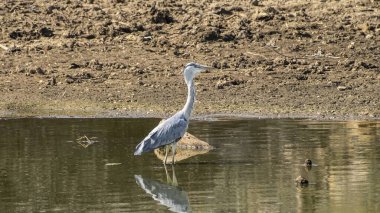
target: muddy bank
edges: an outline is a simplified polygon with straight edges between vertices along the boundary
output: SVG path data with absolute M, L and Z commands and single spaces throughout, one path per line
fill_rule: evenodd
M 186 98 L 186 87 L 180 72 L 186 63 L 193 61 L 214 66 L 216 70 L 200 75 L 196 80 L 197 98 L 194 116 L 227 115 L 240 115 L 260 117 L 293 117 L 355 119 L 379 119 L 380 115 L 380 15 L 380 1 L 354 1 L 261 1 L 257 4 L 253 1 L 182 1 L 168 2 L 142 1 L 130 2 L 121 0 L 115 1 L 88 0 L 84 1 L 63 1 L 52 3 L 37 1 L 8 1 L 0 3 L 0 21 L 2 25 L 0 36 L 0 117 L 38 116 L 112 116 L 137 116 L 160 117 L 169 115 L 182 107 Z

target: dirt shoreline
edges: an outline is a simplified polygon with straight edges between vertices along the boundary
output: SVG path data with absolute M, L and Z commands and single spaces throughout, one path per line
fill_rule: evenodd
M 11 119 L 34 118 L 43 118 L 50 119 L 71 118 L 75 119 L 92 118 L 158 118 L 156 119 L 167 118 L 173 114 L 166 114 L 143 112 L 109 111 L 80 112 L 66 111 L 54 112 L 50 111 L 22 113 L 17 112 L 5 111 L 0 111 L 0 119 Z M 225 120 L 248 119 L 299 119 L 333 121 L 343 121 L 350 120 L 365 121 L 380 120 L 380 117 L 364 116 L 358 116 L 336 115 L 321 115 L 299 114 L 266 114 L 244 113 L 209 113 L 205 114 L 199 113 L 191 116 L 191 120 L 205 120 L 212 121 Z
M 296 118 L 340 120 L 366 120 L 380 119 L 380 1 L 372 0 L 340 1 L 277 1 L 271 0 L 257 1 L 177 1 L 173 2 L 106 0 L 66 1 L 51 3 L 40 0 L 28 1 L 13 0 L 0 3 L 0 22 L 2 26 L 0 33 L 0 118 L 37 117 L 166 117 L 182 108 L 187 94 L 181 71 L 186 63 L 193 61 L 212 66 L 216 69 L 208 73 L 203 73 L 196 79 L 197 101 L 193 115 L 197 119 L 221 117 L 266 118 Z

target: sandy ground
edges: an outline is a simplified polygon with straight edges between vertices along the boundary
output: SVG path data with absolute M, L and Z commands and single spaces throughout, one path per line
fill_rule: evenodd
M 186 63 L 193 61 L 216 67 L 214 71 L 202 74 L 196 79 L 197 93 L 195 116 L 207 116 L 216 114 L 267 117 L 304 117 L 320 119 L 330 118 L 347 119 L 380 119 L 380 0 L 289 1 L 273 0 L 251 1 L 201 0 L 157 1 L 91 0 L 78 1 L 6 0 L 0 2 L 0 117 L 41 116 L 166 116 L 182 108 L 187 94 L 181 71 Z

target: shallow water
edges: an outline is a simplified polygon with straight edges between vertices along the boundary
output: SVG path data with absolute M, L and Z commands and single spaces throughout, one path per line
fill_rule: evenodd
M 188 131 L 217 148 L 206 154 L 193 157 L 180 162 L 173 169 L 170 165 L 165 168 L 152 152 L 138 157 L 133 156 L 134 146 L 160 121 L 157 119 L 13 119 L 0 121 L 0 212 L 127 212 L 150 211 L 236 212 L 380 212 L 380 121 L 363 122 L 351 121 L 338 122 L 299 120 L 240 120 L 192 121 Z M 75 140 L 85 135 L 96 142 L 85 148 L 78 144 Z M 307 187 L 297 187 L 294 181 L 300 174 L 310 181 Z M 302 164 L 308 157 L 315 165 L 309 172 Z M 175 186 L 173 179 L 173 172 L 179 186 Z

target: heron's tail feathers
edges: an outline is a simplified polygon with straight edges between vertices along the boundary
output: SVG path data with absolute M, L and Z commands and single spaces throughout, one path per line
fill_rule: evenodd
M 141 155 L 143 153 L 144 145 L 144 141 L 143 141 L 137 145 L 135 150 L 134 155 Z
M 158 147 L 154 144 L 155 140 L 152 139 L 151 136 L 147 136 L 144 140 L 137 145 L 135 149 L 134 155 L 141 155 L 142 153 L 151 151 Z

